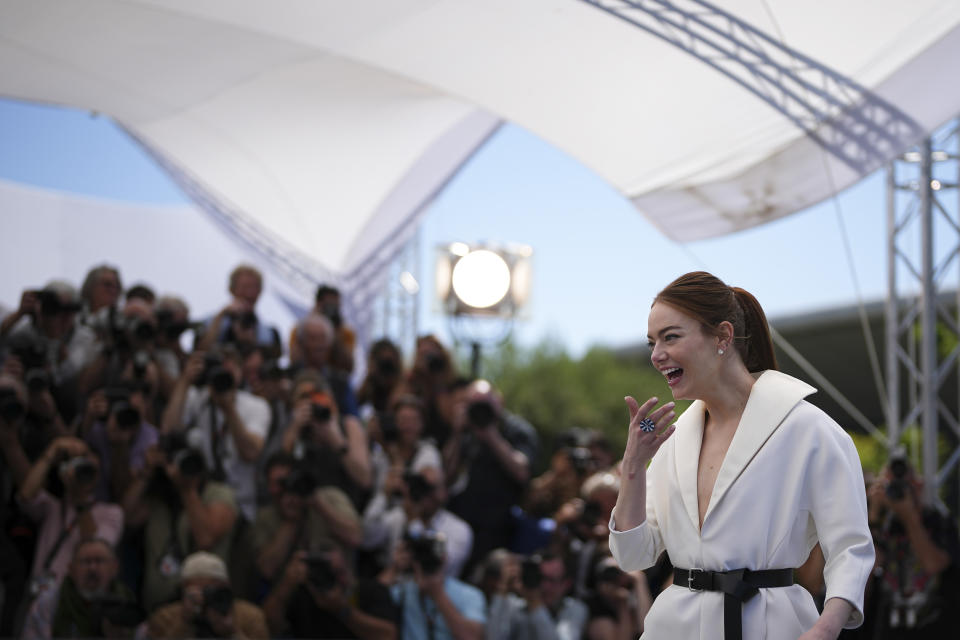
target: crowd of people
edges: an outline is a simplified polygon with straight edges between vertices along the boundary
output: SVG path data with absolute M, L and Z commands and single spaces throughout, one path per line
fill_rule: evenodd
M 342 316 L 338 289 L 321 285 L 312 311 L 286 337 L 256 315 L 263 277 L 253 266 L 240 265 L 228 276 L 225 306 L 211 318 L 195 319 L 183 300 L 142 284 L 124 288 L 119 270 L 105 264 L 91 269 L 79 286 L 60 280 L 23 291 L 19 305 L 0 318 L 0 615 L 0 637 L 262 638 L 547 639 L 627 640 L 643 633 L 645 613 L 674 576 L 666 553 L 646 571 L 624 572 L 608 548 L 610 518 L 620 492 L 619 454 L 599 432 L 570 427 L 549 441 L 507 408 L 491 383 L 459 376 L 449 350 L 434 336 L 421 336 L 410 354 L 386 338 L 362 349 Z M 922 628 L 950 597 L 937 595 L 956 586 L 958 548 L 952 521 L 920 507 L 912 488 L 894 496 L 885 490 L 897 477 L 888 469 L 871 492 L 871 517 L 879 549 L 873 592 L 876 637 L 900 637 L 895 630 Z M 815 596 L 824 588 L 816 551 L 797 574 Z M 354 384 L 362 352 L 364 376 Z
M 614 451 L 598 433 L 572 429 L 564 433 L 544 466 L 539 435 L 523 418 L 510 412 L 489 382 L 461 377 L 447 348 L 433 336 L 421 336 L 410 355 L 386 338 L 359 350 L 355 334 L 342 317 L 338 289 L 320 286 L 314 307 L 287 336 L 256 315 L 263 277 L 253 266 L 239 265 L 228 277 L 225 305 L 210 318 L 194 318 L 183 300 L 141 284 L 124 288 L 119 270 L 105 264 L 91 269 L 78 288 L 63 280 L 24 290 L 18 306 L 0 318 L 0 453 L 3 459 L 0 543 L 0 637 L 94 637 L 514 638 L 532 632 L 550 638 L 622 638 L 638 636 L 652 594 L 644 574 L 627 575 L 613 563 L 606 545 L 607 525 L 618 490 Z M 363 378 L 355 385 L 358 353 L 365 357 Z

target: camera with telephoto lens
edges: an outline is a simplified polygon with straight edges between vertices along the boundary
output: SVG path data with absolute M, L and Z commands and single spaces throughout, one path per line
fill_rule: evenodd
M 536 589 L 540 587 L 542 580 L 541 564 L 543 559 L 538 555 L 533 555 L 524 559 L 521 564 L 521 583 L 524 588 L 530 590 Z
M 282 479 L 281 484 L 282 490 L 286 493 L 290 493 L 302 497 L 306 497 L 312 494 L 316 486 L 316 481 L 314 475 L 308 470 L 301 468 L 294 468 Z
M 576 473 L 581 476 L 585 475 L 593 471 L 594 467 L 594 462 L 592 453 L 589 448 L 580 446 L 566 448 L 565 451 L 570 462 Z
M 443 565 L 445 558 L 446 539 L 443 533 L 429 530 L 423 530 L 418 532 L 407 530 L 404 539 L 411 554 L 414 563 L 420 567 L 424 574 L 431 575 L 440 570 Z
M 97 474 L 97 467 L 90 459 L 85 456 L 75 456 L 61 463 L 60 470 L 61 474 L 67 474 L 72 472 L 73 478 L 77 485 L 83 486 L 87 486 L 91 484 L 96 480 Z
M 434 491 L 434 486 L 421 474 L 414 472 L 408 471 L 404 473 L 403 478 L 408 490 L 408 494 L 412 502 L 418 502 L 432 495 Z
M 436 374 L 444 372 L 447 367 L 445 358 L 441 355 L 436 353 L 428 353 L 426 356 L 426 362 L 427 370 L 431 373 Z
M 386 443 L 396 442 L 399 437 L 399 433 L 394 416 L 393 412 L 388 411 L 378 413 L 378 423 L 381 435 L 382 441 Z
M 470 403 L 467 408 L 467 416 L 470 426 L 478 428 L 484 428 L 496 422 L 498 418 L 497 413 L 492 403 L 486 400 L 477 400 Z
M 311 405 L 311 415 L 312 419 L 319 423 L 324 423 L 329 421 L 332 416 L 332 410 L 328 405 L 320 403 L 314 402 Z
M 377 359 L 375 362 L 375 371 L 383 378 L 390 378 L 399 373 L 400 369 L 396 361 L 390 357 L 383 357 Z
M 310 584 L 314 586 L 319 592 L 327 591 L 333 588 L 337 582 L 337 575 L 327 555 L 322 553 L 308 554 L 304 559 L 308 570 L 308 574 L 307 578 Z
M 31 292 L 38 298 L 40 305 L 40 314 L 46 316 L 51 316 L 66 313 L 74 313 L 80 310 L 81 305 L 75 302 L 64 302 L 59 294 L 55 291 L 48 289 L 43 289 Z
M 173 311 L 169 309 L 160 309 L 155 312 L 155 316 L 157 324 L 157 333 L 163 336 L 170 341 L 177 340 L 182 333 L 190 327 L 189 322 L 180 322 L 175 320 L 175 316 Z
M 184 433 L 175 432 L 161 435 L 158 444 L 168 460 L 175 465 L 181 475 L 188 477 L 195 477 L 203 473 L 207 467 L 202 453 L 190 447 Z
M 200 612 L 194 615 L 192 622 L 194 629 L 193 637 L 202 638 L 211 638 L 220 637 L 213 628 L 207 616 L 208 611 L 212 611 L 223 617 L 227 616 L 233 609 L 234 601 L 234 595 L 229 586 L 212 585 L 203 588 L 203 604 Z
M 11 335 L 7 342 L 7 348 L 10 354 L 18 358 L 22 365 L 23 371 L 28 372 L 32 370 L 45 370 L 47 365 L 47 351 L 39 337 L 30 332 L 22 332 Z
M 121 430 L 128 431 L 135 429 L 141 424 L 141 416 L 139 410 L 130 404 L 130 392 L 127 388 L 121 387 L 107 388 L 104 392 L 109 404 L 108 414 L 115 417 L 117 425 Z
M 891 500 L 898 501 L 904 498 L 908 487 L 907 477 L 909 472 L 909 465 L 906 456 L 903 452 L 897 452 L 892 455 L 889 461 L 888 466 L 892 477 L 887 485 L 885 490 L 887 497 Z
M 258 322 L 258 319 L 254 311 L 244 311 L 242 312 L 236 312 L 228 314 L 232 324 L 236 324 L 239 328 L 248 330 L 256 326 Z
M 34 368 L 27 371 L 24 377 L 24 382 L 28 389 L 32 393 L 40 393 L 49 389 L 51 385 L 49 376 L 45 369 L 39 368 Z
M 0 389 L 0 418 L 8 423 L 15 422 L 24 416 L 26 412 L 26 407 L 20 400 L 13 388 L 4 387 Z
M 234 379 L 232 374 L 223 365 L 223 358 L 216 354 L 209 353 L 204 356 L 204 368 L 194 384 L 198 387 L 210 386 L 214 393 L 222 393 L 230 390 L 234 388 Z

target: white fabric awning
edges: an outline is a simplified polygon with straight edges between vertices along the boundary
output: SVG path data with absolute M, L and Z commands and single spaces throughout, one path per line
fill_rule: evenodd
M 223 228 L 276 264 L 295 282 L 333 276 L 350 285 L 354 307 L 362 307 L 385 263 L 403 242 L 423 208 L 503 120 L 519 124 L 581 161 L 630 199 L 670 238 L 687 241 L 731 232 L 795 212 L 848 185 L 960 111 L 960 85 L 945 80 L 942 63 L 960 59 L 960 3 L 937 0 L 850 0 L 843 2 L 780 0 L 732 0 L 719 9 L 699 1 L 650 2 L 553 0 L 372 0 L 364 2 L 301 0 L 0 0 L 0 96 L 82 107 L 110 115 L 138 140 Z

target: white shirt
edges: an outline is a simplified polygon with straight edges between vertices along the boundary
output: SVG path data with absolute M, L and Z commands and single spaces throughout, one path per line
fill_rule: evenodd
M 214 470 L 217 457 L 222 464 L 226 477 L 226 482 L 234 489 L 239 510 L 250 522 L 254 521 L 256 506 L 256 462 L 242 461 L 229 428 L 225 425 L 223 413 L 217 408 L 213 408 L 215 432 L 211 425 L 211 403 L 208 389 L 190 386 L 184 406 L 182 423 L 187 430 L 187 441 L 193 447 L 203 452 L 208 471 Z M 270 419 L 270 408 L 266 401 L 243 390 L 236 390 L 236 410 L 247 431 L 265 440 L 269 429 Z M 213 440 L 219 440 L 216 452 Z

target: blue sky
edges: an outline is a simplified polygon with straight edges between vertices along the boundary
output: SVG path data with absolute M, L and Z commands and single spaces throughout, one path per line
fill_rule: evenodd
M 575 354 L 596 343 L 618 346 L 644 339 L 647 309 L 654 294 L 677 275 L 693 269 L 709 269 L 729 283 L 753 291 L 772 317 L 855 302 L 855 286 L 843 247 L 839 219 L 847 227 L 859 286 L 866 300 L 882 298 L 885 292 L 885 196 L 882 173 L 876 174 L 829 201 L 779 221 L 722 238 L 681 246 L 668 240 L 612 188 L 573 159 L 516 126 L 506 126 L 483 148 L 436 200 L 424 219 L 421 236 L 423 298 L 420 330 L 446 331 L 446 320 L 433 312 L 431 277 L 434 245 L 456 240 L 528 243 L 534 248 L 534 291 L 531 303 L 515 330 L 519 341 L 529 344 L 548 336 L 565 343 Z M 184 203 L 185 197 L 109 119 L 84 112 L 0 100 L 0 177 L 29 184 L 125 201 L 161 204 Z M 17 300 L 0 300 L 7 307 Z

